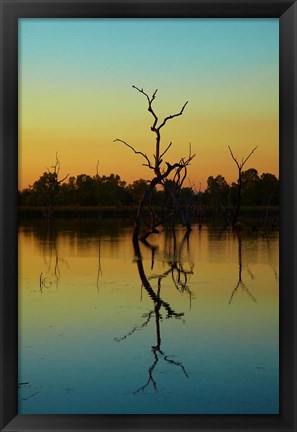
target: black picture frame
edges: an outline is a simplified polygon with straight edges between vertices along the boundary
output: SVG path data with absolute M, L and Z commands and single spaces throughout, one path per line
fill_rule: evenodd
M 215 0 L 169 0 L 149 1 L 51 0 L 47 1 L 33 0 L 1 0 L 1 144 L 0 148 L 1 178 L 0 188 L 1 206 L 0 228 L 1 312 L 1 392 L 0 425 L 1 431 L 53 431 L 76 430 L 120 431 L 124 430 L 151 431 L 188 431 L 192 430 L 225 431 L 296 431 L 296 317 L 297 313 L 296 292 L 296 234 L 297 206 L 296 193 L 297 153 L 296 148 L 297 126 L 297 3 L 291 0 Z M 280 406 L 280 415 L 17 415 L 18 317 L 18 287 L 17 212 L 18 141 L 18 18 L 53 17 L 65 18 L 114 17 L 120 18 L 159 17 L 252 18 L 279 18 L 280 26 L 280 179 L 281 189 L 280 222 Z

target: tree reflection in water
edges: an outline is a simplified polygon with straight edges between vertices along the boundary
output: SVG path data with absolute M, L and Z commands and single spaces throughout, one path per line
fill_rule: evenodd
M 238 291 L 240 289 L 248 295 L 251 300 L 255 303 L 257 303 L 257 301 L 254 295 L 252 294 L 247 286 L 247 284 L 243 281 L 242 276 L 242 271 L 243 267 L 242 260 L 242 239 L 241 234 L 242 233 L 238 232 L 236 234 L 235 233 L 238 244 L 238 280 L 236 285 L 234 289 L 232 290 L 231 295 L 229 300 L 229 304 L 231 304 L 233 300 L 235 295 Z M 247 272 L 251 278 L 252 280 L 256 278 L 249 268 L 246 268 Z
M 274 263 L 273 262 L 272 251 L 270 241 L 270 239 L 266 232 L 263 236 L 267 246 L 267 251 L 269 262 L 271 267 L 277 284 L 279 283 L 279 274 L 277 269 L 277 265 Z
M 100 213 L 99 220 L 98 239 L 98 263 L 97 276 L 96 283 L 98 294 L 99 292 L 100 286 L 99 282 L 100 276 L 104 275 L 103 274 L 102 272 L 101 259 L 101 245 L 102 227 L 102 222 L 101 215 Z
M 60 271 L 60 262 L 64 263 L 68 266 L 67 262 L 59 256 L 57 244 L 57 237 L 55 231 L 53 222 L 48 222 L 46 221 L 43 228 L 42 244 L 43 256 L 44 263 L 47 268 L 45 272 L 41 272 L 39 278 L 39 288 L 41 293 L 43 293 L 44 289 L 51 289 L 54 287 L 58 291 L 61 274 Z
M 176 233 L 174 225 L 171 230 L 171 235 L 169 234 L 166 238 L 165 250 L 166 262 L 169 267 L 167 271 L 165 271 L 161 277 L 165 277 L 170 275 L 174 286 L 178 291 L 182 293 L 186 292 L 189 296 L 190 306 L 191 310 L 191 303 L 193 294 L 188 285 L 189 278 L 193 273 L 194 264 L 191 263 L 190 254 L 190 247 L 189 240 L 190 232 L 186 232 L 179 245 L 177 241 Z M 190 268 L 186 269 L 183 264 L 183 260 L 182 255 L 185 245 L 187 250 L 187 257 L 190 264 Z M 156 277 L 157 276 L 151 276 L 149 279 Z
M 188 244 L 189 233 L 186 234 L 178 247 L 175 231 L 172 229 L 173 249 L 169 255 L 168 247 L 166 253 L 170 258 L 165 261 L 169 268 L 161 274 L 156 274 L 151 276 L 147 276 L 144 269 L 143 262 L 141 254 L 139 241 L 133 241 L 135 260 L 142 287 L 147 292 L 153 303 L 154 307 L 150 312 L 144 315 L 145 320 L 141 325 L 133 327 L 133 329 L 122 337 L 113 339 L 119 342 L 130 336 L 135 332 L 143 329 L 151 322 L 153 317 L 155 317 L 156 340 L 156 344 L 151 347 L 153 357 L 153 361 L 148 370 L 148 378 L 144 385 L 138 388 L 134 393 L 135 394 L 145 390 L 151 384 L 156 392 L 157 390 L 157 383 L 154 374 L 156 368 L 159 361 L 162 360 L 171 365 L 181 369 L 182 373 L 188 378 L 189 376 L 185 368 L 182 363 L 174 360 L 161 349 L 161 323 L 163 319 L 162 308 L 166 313 L 166 319 L 171 318 L 180 319 L 184 316 L 184 312 L 176 312 L 169 303 L 161 298 L 161 290 L 163 280 L 170 276 L 174 287 L 181 293 L 186 292 L 189 296 L 191 306 L 192 293 L 188 285 L 189 275 L 193 274 L 193 265 L 191 265 L 189 270 L 184 269 L 181 259 L 181 252 L 185 244 Z M 151 250 L 151 271 L 154 267 L 155 253 L 158 248 L 143 240 L 142 244 Z M 151 281 L 158 281 L 155 290 L 152 286 Z M 166 242 L 167 246 L 170 244 Z

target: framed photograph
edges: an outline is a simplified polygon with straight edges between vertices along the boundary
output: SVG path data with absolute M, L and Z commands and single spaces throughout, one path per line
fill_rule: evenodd
M 295 1 L 138 1 L 53 1 L 1 0 L 1 411 L 1 431 L 56 430 L 140 431 L 187 430 L 296 431 L 296 194 L 297 6 Z

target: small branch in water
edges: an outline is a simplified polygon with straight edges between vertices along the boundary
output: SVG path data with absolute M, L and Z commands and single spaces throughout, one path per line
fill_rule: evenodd
M 22 398 L 24 399 L 21 399 L 25 401 L 38 394 L 40 392 L 36 392 L 32 394 L 27 397 L 28 398 Z
M 29 385 L 29 382 L 21 382 L 23 383 L 18 383 L 18 387 L 20 387 L 22 385 Z

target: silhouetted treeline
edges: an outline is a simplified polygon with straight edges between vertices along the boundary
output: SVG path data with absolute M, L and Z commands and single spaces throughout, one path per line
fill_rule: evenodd
M 247 170 L 242 172 L 242 200 L 241 202 L 242 206 L 279 206 L 279 181 L 276 176 L 270 173 L 264 173 L 259 176 L 257 170 L 253 168 Z M 230 186 L 226 181 L 223 176 L 219 175 L 215 177 L 210 176 L 207 181 L 207 188 L 203 194 L 204 202 L 211 208 L 213 212 L 219 213 L 224 219 L 230 211 L 230 208 L 236 204 L 238 192 L 238 182 L 233 182 Z
M 92 206 L 130 206 L 137 205 L 147 187 L 148 181 L 141 178 L 128 185 L 117 174 L 89 176 L 85 174 L 81 174 L 75 177 L 69 177 L 64 183 L 57 183 L 54 174 L 46 171 L 33 185 L 19 192 L 19 205 L 25 207 L 41 207 L 46 206 L 50 197 L 55 206 L 71 206 L 75 207 Z M 193 187 L 183 187 L 180 196 L 180 200 L 183 205 L 196 206 L 198 212 L 205 208 L 213 213 L 223 217 L 230 211 L 230 207 L 235 204 L 237 195 L 238 183 L 228 184 L 222 174 L 215 177 L 210 176 L 207 181 L 207 187 L 204 192 L 198 191 Z M 279 206 L 279 182 L 275 175 L 268 173 L 258 174 L 256 169 L 252 168 L 242 172 L 243 183 L 242 206 Z M 166 201 L 166 191 L 154 190 L 152 197 L 152 205 L 163 206 Z

